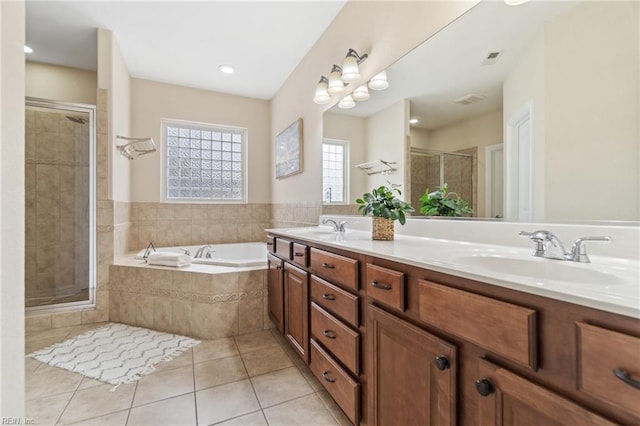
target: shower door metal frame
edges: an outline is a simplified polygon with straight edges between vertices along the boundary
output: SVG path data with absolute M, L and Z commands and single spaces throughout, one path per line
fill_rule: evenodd
M 89 300 L 53 304 L 40 306 L 36 306 L 25 308 L 27 312 L 40 314 L 76 310 L 79 308 L 88 308 L 96 306 L 96 277 L 97 273 L 96 260 L 96 195 L 97 191 L 96 184 L 96 105 L 59 101 L 30 97 L 25 97 L 25 107 L 28 106 L 85 113 L 89 114 L 89 184 L 89 284 Z M 25 293 L 25 303 L 26 301 L 26 291 Z

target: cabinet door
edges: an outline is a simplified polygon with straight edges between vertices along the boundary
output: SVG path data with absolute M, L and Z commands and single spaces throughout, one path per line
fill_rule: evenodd
M 367 375 L 371 381 L 369 396 L 370 418 L 374 425 L 452 425 L 456 424 L 456 376 L 457 366 L 456 347 L 411 324 L 372 305 L 368 305 L 367 313 L 371 335 L 369 339 L 369 370 Z
M 285 296 L 285 335 L 293 347 L 305 362 L 309 362 L 309 286 L 308 273 L 285 262 L 284 286 Z
M 480 358 L 478 369 L 479 378 L 475 385 L 478 392 L 478 425 L 543 425 L 547 426 L 578 425 L 611 425 L 615 424 L 592 412 L 556 394 L 521 377 L 510 371 Z
M 283 270 L 283 261 L 270 254 L 268 256 L 268 304 L 269 316 L 280 333 L 284 333 L 284 294 L 283 285 L 284 281 Z

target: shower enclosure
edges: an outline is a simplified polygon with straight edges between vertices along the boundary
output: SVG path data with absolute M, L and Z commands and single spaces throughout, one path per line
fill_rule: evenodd
M 25 116 L 25 194 L 26 200 L 25 217 L 25 294 L 26 306 L 29 310 L 48 309 L 52 307 L 90 304 L 94 302 L 95 265 L 95 203 L 94 188 L 95 106 L 27 98 Z
M 418 213 L 421 206 L 420 197 L 424 194 L 426 189 L 433 191 L 447 183 L 449 191 L 455 192 L 462 198 L 476 211 L 476 193 L 477 189 L 475 168 L 476 148 L 472 148 L 454 152 L 444 152 L 412 147 L 410 151 L 411 166 L 411 204 Z

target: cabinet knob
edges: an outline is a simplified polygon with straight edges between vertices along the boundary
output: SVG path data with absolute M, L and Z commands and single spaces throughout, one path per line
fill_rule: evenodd
M 434 361 L 437 368 L 442 371 L 447 369 L 450 367 L 450 363 L 447 357 L 443 355 L 439 356 L 436 356 Z
M 640 389 L 640 381 L 632 378 L 630 374 L 626 371 L 625 370 L 620 368 L 617 368 L 613 370 L 613 374 L 619 379 L 625 383 L 637 389 Z
M 485 397 L 495 392 L 495 388 L 493 384 L 487 379 L 486 378 L 482 378 L 482 379 L 476 381 L 475 383 L 476 389 L 480 395 Z

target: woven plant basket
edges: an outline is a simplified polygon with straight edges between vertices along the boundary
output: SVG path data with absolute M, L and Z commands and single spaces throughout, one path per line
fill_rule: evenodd
M 372 238 L 375 240 L 382 240 L 389 241 L 394 240 L 394 222 L 393 220 L 380 217 L 373 217 L 373 227 Z

